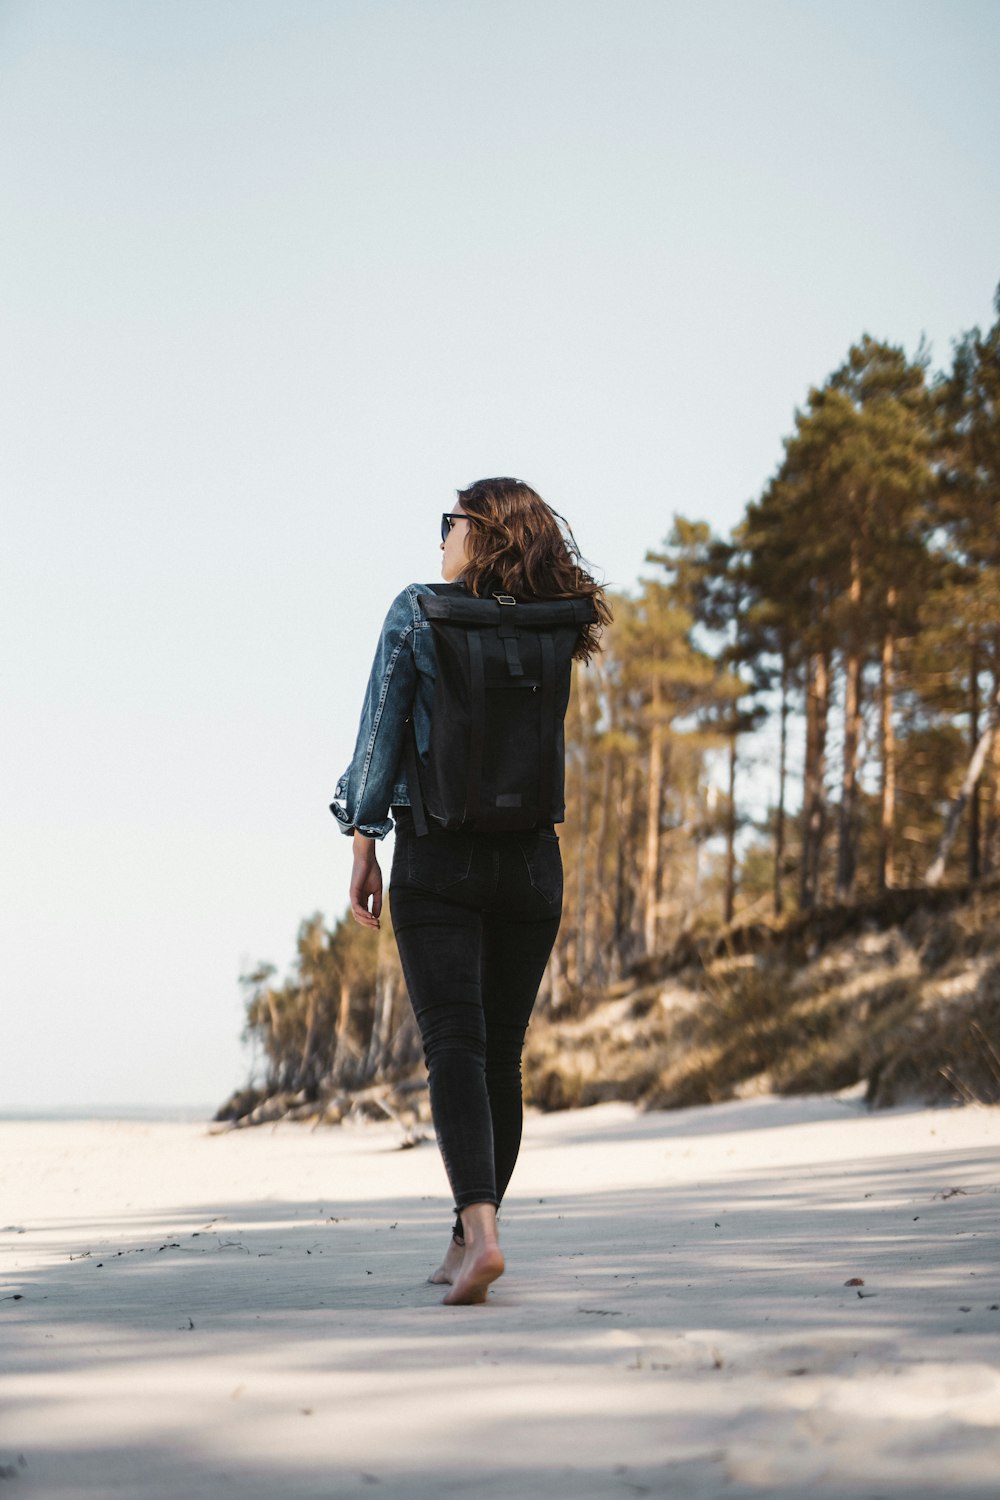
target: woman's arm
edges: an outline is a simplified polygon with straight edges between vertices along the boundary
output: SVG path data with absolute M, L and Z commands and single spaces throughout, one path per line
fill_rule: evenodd
M 359 924 L 377 930 L 380 926 L 379 920 L 382 904 L 382 877 L 375 851 L 375 841 L 355 830 L 353 837 L 354 863 L 350 886 L 350 899 L 352 915 Z M 369 897 L 371 898 L 371 911 L 367 910 Z
M 406 589 L 394 600 L 386 616 L 370 674 L 351 766 L 338 784 L 331 808 L 343 831 L 352 835 L 354 860 L 350 886 L 350 904 L 353 917 L 362 926 L 378 929 L 383 897 L 382 875 L 376 856 L 376 839 L 385 836 L 392 826 L 388 813 L 407 720 L 412 710 L 416 679 L 412 640 L 418 611 L 412 589 Z
M 368 840 L 383 838 L 393 827 L 388 812 L 402 750 L 406 723 L 412 706 L 417 681 L 412 642 L 419 611 L 412 589 L 404 589 L 393 602 L 385 619 L 369 678 L 352 761 L 348 771 L 340 778 L 330 808 L 345 834 L 363 833 Z

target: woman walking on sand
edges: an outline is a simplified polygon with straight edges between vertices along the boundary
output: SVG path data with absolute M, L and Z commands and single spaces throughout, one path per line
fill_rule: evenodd
M 563 820 L 563 720 L 568 696 L 570 659 L 589 660 L 611 615 L 601 587 L 582 569 L 573 534 L 532 488 L 515 479 L 494 477 L 459 491 L 457 508 L 441 516 L 442 585 L 411 584 L 390 605 L 373 663 L 352 764 L 338 783 L 331 810 L 355 843 L 350 895 L 353 916 L 362 926 L 378 929 L 383 887 L 375 843 L 396 825 L 389 894 L 397 946 L 424 1049 L 435 1130 L 457 1209 L 451 1243 L 431 1282 L 451 1285 L 444 1303 L 481 1303 L 505 1267 L 497 1236 L 497 1212 L 517 1160 L 522 1130 L 521 1059 L 525 1032 L 562 915 L 562 864 L 555 823 Z

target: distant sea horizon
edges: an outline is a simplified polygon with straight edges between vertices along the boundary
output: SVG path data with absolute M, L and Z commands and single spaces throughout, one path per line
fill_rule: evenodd
M 183 1123 L 211 1120 L 219 1106 L 215 1103 L 210 1105 L 124 1104 L 112 1105 L 107 1104 L 30 1106 L 8 1108 L 0 1107 L 0 1122 L 52 1122 L 95 1121 L 164 1122 Z

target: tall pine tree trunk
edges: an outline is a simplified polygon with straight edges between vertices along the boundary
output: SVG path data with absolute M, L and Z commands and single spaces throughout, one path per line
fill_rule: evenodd
M 355 1050 L 351 1045 L 348 1035 L 352 997 L 351 984 L 343 979 L 340 984 L 338 1009 L 334 1036 L 332 1073 L 337 1083 L 344 1085 L 353 1081 L 347 1078 L 345 1070 L 349 1055 L 356 1055 Z
M 954 842 L 962 816 L 977 784 L 987 758 L 991 751 L 1000 721 L 1000 686 L 998 686 L 990 706 L 987 724 L 977 743 L 960 790 L 951 807 L 937 852 L 925 878 L 926 884 L 932 887 L 939 884 L 943 876 L 947 860 Z
M 635 905 L 634 874 L 638 863 L 638 852 L 634 842 L 634 811 L 639 775 L 638 757 L 622 755 L 619 760 L 618 829 L 614 893 L 614 946 L 618 976 L 622 975 L 631 963 L 633 955 L 630 938 L 632 913 Z
M 737 762 L 737 735 L 734 731 L 730 737 L 728 763 L 728 799 L 726 821 L 726 848 L 724 922 L 728 925 L 733 921 L 735 898 L 735 860 L 736 812 L 735 793 Z
M 880 890 L 889 889 L 894 883 L 894 835 L 896 792 L 896 750 L 893 713 L 894 705 L 894 659 L 895 641 L 893 616 L 896 599 L 896 589 L 890 585 L 886 596 L 887 622 L 882 645 L 880 691 L 880 732 L 882 764 L 880 799 L 880 825 L 878 867 L 878 885 Z
M 549 980 L 549 1003 L 552 1010 L 557 1013 L 562 1004 L 564 993 L 564 984 L 563 967 L 558 942 L 553 947 L 548 966 Z
M 1000 866 L 1000 733 L 993 738 L 990 757 L 990 799 L 984 839 L 983 875 L 989 875 Z M 1000 661 L 994 668 L 994 695 L 1000 700 Z
M 286 1060 L 281 1056 L 282 1044 L 280 1018 L 278 1013 L 274 991 L 268 986 L 265 993 L 265 1000 L 268 1012 L 267 1050 L 269 1059 L 269 1073 L 267 1085 L 270 1092 L 288 1085 Z
M 968 876 L 971 881 L 978 879 L 980 874 L 980 789 L 982 777 L 975 782 L 970 795 L 968 841 Z M 978 742 L 980 713 L 979 684 L 980 656 L 978 642 L 974 641 L 971 648 L 969 693 L 970 701 L 970 739 L 973 753 Z
M 298 1086 L 312 1092 L 315 1082 L 314 1074 L 315 1070 L 312 1065 L 312 1057 L 315 1040 L 318 1003 L 318 984 L 312 983 L 309 988 L 309 995 L 307 1006 L 306 1032 L 298 1072 Z
M 649 779 L 646 824 L 643 888 L 643 933 L 645 954 L 652 954 L 656 948 L 661 807 L 663 771 L 663 729 L 660 721 L 662 690 L 659 674 L 654 670 L 650 716 Z
M 856 868 L 857 776 L 860 735 L 862 654 L 860 644 L 861 571 L 858 545 L 852 541 L 851 553 L 850 612 L 850 638 L 845 660 L 844 729 L 836 887 L 838 898 L 846 901 L 852 894 Z
M 775 917 L 783 913 L 783 888 L 782 879 L 785 855 L 785 807 L 787 760 L 787 734 L 789 665 L 787 648 L 783 648 L 782 654 L 778 801 L 776 810 L 774 844 L 773 904 Z
M 365 1065 L 365 1082 L 376 1081 L 385 1067 L 392 1034 L 392 1020 L 397 974 L 388 964 L 381 964 L 376 974 L 374 1011 L 371 1035 Z
M 593 955 L 595 976 L 598 984 L 603 986 L 609 979 L 603 935 L 606 894 L 605 870 L 607 862 L 607 847 L 610 822 L 610 807 L 613 791 L 614 756 L 610 749 L 605 749 L 602 758 L 602 779 L 600 799 L 600 809 L 594 861 L 594 883 L 593 898 L 589 904 L 588 913 L 590 928 L 590 950 Z
M 984 876 L 993 874 L 1000 866 L 1000 734 L 994 736 L 990 758 L 990 798 L 984 838 L 983 859 L 983 872 Z
M 627 917 L 624 933 L 624 967 L 630 966 L 641 953 L 645 912 L 642 888 L 644 847 L 643 801 L 642 797 L 644 761 L 636 755 L 630 769 L 627 800 L 628 826 L 626 846 L 626 864 L 624 874 L 624 895 Z
M 822 850 L 826 827 L 826 747 L 830 686 L 829 660 L 824 652 L 810 654 L 807 670 L 806 700 L 806 749 L 804 776 L 802 851 L 800 873 L 800 907 L 804 910 L 812 909 L 818 900 Z
M 619 759 L 617 769 L 616 821 L 617 833 L 614 863 L 612 911 L 612 947 L 616 957 L 616 968 L 619 975 L 624 971 L 623 954 L 623 943 L 625 927 L 624 877 L 625 863 L 625 847 L 627 835 L 626 806 L 626 789 L 628 774 L 628 757 L 623 755 Z
M 860 733 L 861 661 L 859 653 L 852 649 L 848 654 L 845 664 L 845 696 L 843 758 L 841 778 L 841 793 L 838 817 L 838 838 L 836 892 L 839 899 L 848 900 L 852 893 L 856 869 L 857 771 Z

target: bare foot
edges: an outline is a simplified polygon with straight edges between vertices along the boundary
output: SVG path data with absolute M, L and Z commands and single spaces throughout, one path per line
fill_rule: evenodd
M 465 1242 L 464 1252 L 460 1266 L 452 1275 L 452 1290 L 441 1300 L 448 1305 L 464 1305 L 485 1303 L 490 1285 L 504 1272 L 505 1264 L 497 1238 L 496 1208 L 493 1203 L 483 1202 L 463 1208 L 460 1215 Z
M 448 1305 L 472 1305 L 486 1302 L 490 1285 L 503 1274 L 506 1265 L 498 1242 L 494 1239 L 476 1244 L 467 1244 L 460 1269 L 454 1280 L 453 1289 L 441 1300 Z
M 427 1280 L 431 1283 L 452 1285 L 461 1269 L 465 1251 L 464 1245 L 460 1244 L 452 1237 L 449 1242 L 448 1249 L 441 1265 Z

